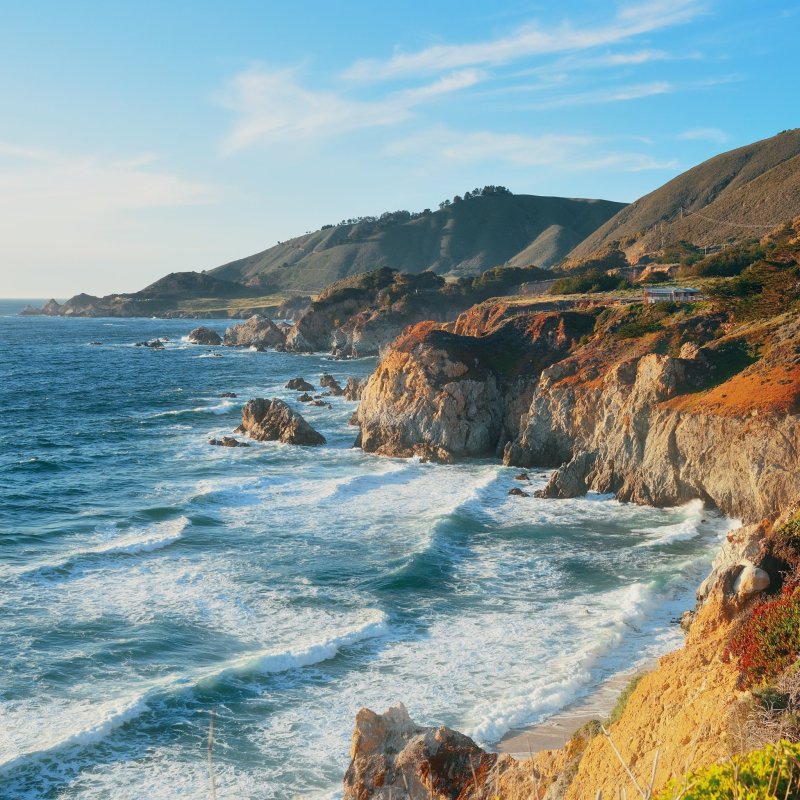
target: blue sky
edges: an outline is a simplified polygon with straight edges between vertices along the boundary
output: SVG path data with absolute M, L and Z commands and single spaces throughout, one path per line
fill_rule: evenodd
M 136 290 L 169 271 L 212 267 L 341 218 L 399 209 L 420 210 L 477 185 L 501 184 L 518 193 L 633 200 L 710 156 L 798 125 L 797 58 L 800 4 L 786 0 L 656 0 L 640 2 L 414 2 L 169 2 L 39 2 L 3 3 L 0 33 L 0 296 L 35 297 Z

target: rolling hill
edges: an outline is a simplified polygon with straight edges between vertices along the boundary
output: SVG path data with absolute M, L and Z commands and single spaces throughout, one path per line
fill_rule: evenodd
M 609 201 L 516 195 L 506 190 L 457 200 L 438 210 L 412 215 L 405 211 L 333 226 L 283 242 L 262 252 L 229 263 L 210 271 L 213 276 L 225 280 L 259 285 L 264 289 L 317 291 L 344 277 L 386 266 L 413 274 L 429 269 L 439 274 L 473 275 L 497 265 L 521 266 L 531 264 L 549 266 L 557 262 L 588 235 L 620 210 L 624 204 Z
M 619 240 L 629 259 L 634 260 L 641 255 L 684 240 L 700 246 L 714 246 L 763 235 L 770 229 L 800 213 L 800 129 L 794 129 L 714 157 L 687 171 L 626 207 L 591 234 L 570 253 L 570 259 L 585 258 Z

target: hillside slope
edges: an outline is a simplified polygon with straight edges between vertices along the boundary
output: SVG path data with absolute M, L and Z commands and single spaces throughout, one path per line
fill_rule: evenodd
M 718 155 L 687 171 L 626 207 L 584 240 L 569 255 L 573 258 L 584 258 L 617 240 L 622 240 L 624 249 L 630 259 L 670 244 L 685 240 L 701 246 L 721 244 L 763 234 L 777 223 L 800 213 L 800 128 Z
M 587 236 L 622 208 L 623 204 L 609 201 L 516 195 L 506 192 L 471 197 L 451 204 L 439 210 L 415 215 L 399 212 L 372 219 L 333 226 L 283 242 L 262 252 L 221 266 L 210 272 L 218 278 L 281 289 L 316 291 L 347 276 L 383 267 L 414 273 L 430 269 L 438 273 L 475 274 L 491 267 L 504 264 L 549 266 L 558 261 Z

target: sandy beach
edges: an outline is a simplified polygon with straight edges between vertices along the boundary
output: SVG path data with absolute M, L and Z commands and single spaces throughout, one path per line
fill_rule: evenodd
M 613 676 L 602 683 L 588 696 L 545 721 L 527 728 L 518 729 L 509 731 L 497 745 L 496 750 L 500 753 L 507 753 L 518 759 L 525 759 L 540 751 L 562 748 L 580 727 L 590 721 L 607 719 L 620 695 L 635 676 L 654 669 L 658 661 L 654 659 L 639 667 Z

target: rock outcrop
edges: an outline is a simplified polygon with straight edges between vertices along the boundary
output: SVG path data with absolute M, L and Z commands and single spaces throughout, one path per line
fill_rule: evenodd
M 299 414 L 295 412 L 283 401 L 277 398 L 268 399 L 256 398 L 248 401 L 242 409 L 242 424 L 235 432 L 248 434 L 253 439 L 261 441 L 280 441 L 287 444 L 302 445 L 321 445 L 326 443 L 325 437 L 317 431 Z
M 360 445 L 367 451 L 385 455 L 401 455 L 419 445 L 441 448 L 455 457 L 500 454 L 505 443 L 517 434 L 521 415 L 529 405 L 540 370 L 567 355 L 578 339 L 594 326 L 594 317 L 589 313 L 569 311 L 526 314 L 513 307 L 475 322 L 474 316 L 483 316 L 485 309 L 479 308 L 461 316 L 450 331 L 432 322 L 418 324 L 405 332 L 394 344 L 364 388 L 358 417 L 361 430 Z
M 188 334 L 188 342 L 195 344 L 216 346 L 221 345 L 223 340 L 216 332 L 206 326 L 201 326 L 194 329 Z
M 428 728 L 416 725 L 410 718 L 404 705 L 389 708 L 382 716 L 364 707 L 357 714 L 351 749 L 351 763 L 344 780 L 343 800 L 423 798 L 427 800 L 452 800 L 476 796 L 464 785 L 466 776 L 474 775 L 481 790 L 497 760 L 497 754 L 488 754 L 467 737 L 446 727 Z
M 348 379 L 344 391 L 344 396 L 346 400 L 353 401 L 360 401 L 363 390 L 367 384 L 368 378 L 355 378 L 351 376 Z
M 284 344 L 285 336 L 281 329 L 269 318 L 258 315 L 253 315 L 244 322 L 235 325 L 226 329 L 223 342 L 227 346 L 266 348 Z
M 697 497 L 748 523 L 776 514 L 800 493 L 800 321 L 789 314 L 739 329 L 728 324 L 726 336 L 719 337 L 721 321 L 707 312 L 692 316 L 666 309 L 657 323 L 627 322 L 638 311 L 623 307 L 537 313 L 536 309 L 497 301 L 472 308 L 450 326 L 424 322 L 407 330 L 385 355 L 364 390 L 358 416 L 363 450 L 385 455 L 403 455 L 420 446 L 441 448 L 456 457 L 503 453 L 506 465 L 559 468 L 541 494 L 545 497 L 573 497 L 591 490 L 614 493 L 621 500 L 657 505 L 676 505 Z M 669 347 L 689 357 L 664 354 Z
M 314 386 L 301 377 L 297 377 L 289 380 L 286 385 L 285 388 L 292 390 L 307 392 L 314 391 Z
M 340 396 L 344 394 L 344 390 L 336 379 L 328 373 L 325 373 L 320 376 L 319 385 L 324 388 L 329 389 L 331 394 L 335 396 Z

